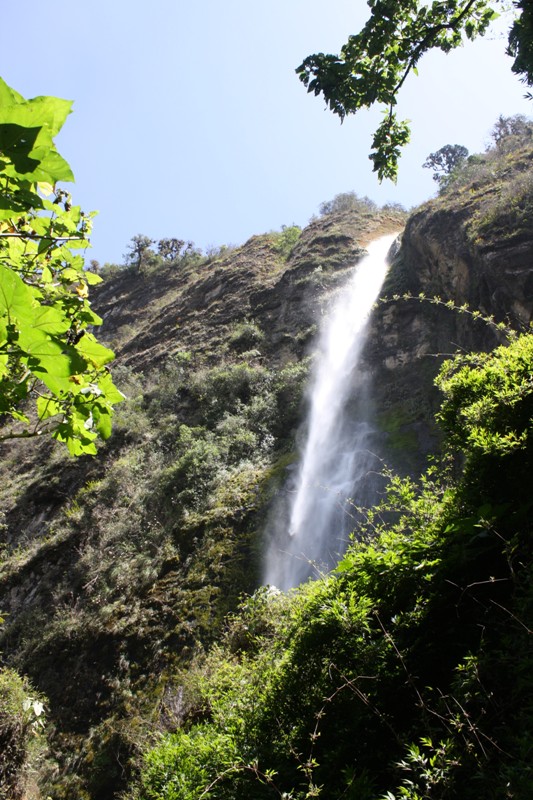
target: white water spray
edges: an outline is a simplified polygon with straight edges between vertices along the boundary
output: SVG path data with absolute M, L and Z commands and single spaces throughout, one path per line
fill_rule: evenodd
M 283 530 L 273 535 L 267 554 L 264 582 L 284 590 L 296 586 L 310 576 L 316 568 L 332 567 L 345 547 L 347 535 L 351 529 L 350 499 L 360 502 L 363 498 L 355 496 L 359 484 L 362 492 L 368 475 L 375 466 L 368 445 L 371 430 L 365 411 L 369 405 L 367 379 L 357 372 L 357 365 L 365 340 L 370 311 L 378 296 L 388 268 L 387 255 L 397 233 L 380 238 L 369 245 L 368 255 L 360 261 L 353 275 L 336 300 L 321 331 L 313 379 L 310 390 L 306 440 L 302 453 L 290 508 L 288 527 L 286 515 Z

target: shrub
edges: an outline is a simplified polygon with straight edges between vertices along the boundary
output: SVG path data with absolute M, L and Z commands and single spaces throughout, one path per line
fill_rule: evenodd
M 272 433 L 278 437 L 286 437 L 291 431 L 296 429 L 301 416 L 303 396 L 309 375 L 310 365 L 310 358 L 306 358 L 301 361 L 289 363 L 275 375 L 274 390 L 276 405 L 276 411 L 273 421 Z
M 264 340 L 264 334 L 256 323 L 252 320 L 245 320 L 236 324 L 229 337 L 229 346 L 238 353 L 244 353 L 257 347 Z
M 319 209 L 320 215 L 323 216 L 334 213 L 339 213 L 348 211 L 367 212 L 365 213 L 377 211 L 377 204 L 366 196 L 361 198 L 353 191 L 337 194 L 331 201 L 324 202 L 320 204 Z
M 273 237 L 273 249 L 286 261 L 290 256 L 294 248 L 300 237 L 302 230 L 300 227 L 295 225 L 289 226 L 284 225 L 281 232 L 270 235 Z
M 181 732 L 168 738 L 163 745 L 155 749 L 148 755 L 142 781 L 143 793 L 143 800 L 197 800 L 201 797 L 224 797 L 223 787 L 217 779 L 227 771 L 231 772 L 236 756 L 235 742 L 231 736 L 200 725 L 189 733 Z M 217 782 L 216 795 L 206 789 L 212 782 Z
M 207 424 L 216 422 L 223 416 L 224 412 L 233 412 L 239 402 L 245 405 L 249 403 L 254 395 L 263 392 L 268 386 L 271 380 L 269 371 L 265 368 L 241 363 L 202 370 L 198 370 L 191 378 L 189 389 L 203 415 L 203 419 Z
M 213 434 L 200 427 L 194 428 L 181 424 L 176 445 L 177 455 L 173 464 L 161 472 L 157 479 L 159 487 L 158 492 L 161 498 L 172 506 L 179 505 L 184 505 L 191 508 L 198 508 L 210 490 L 217 472 L 221 465 L 221 453 Z
M 26 680 L 10 669 L 2 669 L 0 673 L 0 796 L 10 800 L 19 800 L 25 796 L 25 788 L 31 759 L 42 724 L 43 703 L 34 693 Z

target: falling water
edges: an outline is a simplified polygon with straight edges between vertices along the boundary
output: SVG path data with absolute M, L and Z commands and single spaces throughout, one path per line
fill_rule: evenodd
M 369 488 L 369 476 L 376 467 L 375 458 L 369 450 L 369 443 L 372 432 L 369 417 L 370 402 L 368 377 L 356 370 L 364 342 L 370 311 L 379 293 L 388 267 L 387 254 L 397 234 L 381 237 L 369 245 L 368 254 L 359 264 L 333 305 L 320 334 L 315 370 L 309 394 L 309 414 L 306 427 L 307 433 L 296 478 L 288 488 L 291 500 L 288 508 L 282 512 L 278 509 L 276 522 L 271 524 L 264 582 L 284 590 L 300 584 L 318 568 L 331 568 L 345 548 L 348 535 L 353 526 L 351 498 L 358 503 L 366 501 Z

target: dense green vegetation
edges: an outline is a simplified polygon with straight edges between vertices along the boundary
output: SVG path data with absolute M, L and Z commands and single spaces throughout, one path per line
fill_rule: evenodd
M 115 387 L 106 365 L 115 357 L 112 351 L 99 343 L 90 330 L 103 321 L 92 309 L 88 300 L 89 287 L 102 279 L 84 268 L 84 258 L 75 252 L 88 247 L 92 214 L 84 214 L 58 182 L 74 180 L 69 166 L 56 149 L 54 141 L 70 111 L 71 102 L 45 96 L 27 100 L 0 79 L 0 414 L 1 420 L 0 441 L 49 436 L 65 444 L 72 455 L 96 454 L 96 440 L 110 438 L 113 406 L 123 400 L 123 394 Z M 0 794 L 13 800 L 25 797 L 28 785 L 28 762 L 32 761 L 44 707 L 25 679 L 10 669 L 0 667 Z
M 3 604 L 10 604 L 0 634 L 0 790 L 12 798 L 49 797 L 55 800 L 181 800 L 256 797 L 427 800 L 530 797 L 533 710 L 530 695 L 532 607 L 530 495 L 533 337 L 508 333 L 510 346 L 451 360 L 437 379 L 444 398 L 438 418 L 449 445 L 420 480 L 387 474 L 390 490 L 380 507 L 364 510 L 351 546 L 336 571 L 285 595 L 259 584 L 264 519 L 295 457 L 295 437 L 310 360 L 306 355 L 321 310 L 371 237 L 402 227 L 404 211 L 347 192 L 321 205 L 319 218 L 303 231 L 294 225 L 253 238 L 240 248 L 221 248 L 204 255 L 183 239 L 134 236 L 122 265 L 107 265 L 94 296 L 107 313 L 102 336 L 120 354 L 113 378 L 126 397 L 116 411 L 113 437 L 93 444 L 99 457 L 75 459 L 50 437 L 16 439 L 3 447 L 0 582 Z M 455 163 L 424 215 L 456 212 L 469 254 L 512 241 L 531 249 L 531 125 L 517 118 L 499 119 L 490 151 Z M 377 417 L 392 452 L 417 449 L 415 428 L 426 408 L 421 399 L 435 361 L 415 362 L 416 379 L 400 397 L 388 387 Z M 476 325 L 483 314 L 463 308 L 461 298 L 428 298 L 422 293 L 416 308 L 450 308 Z M 387 293 L 410 291 L 412 276 L 407 263 L 392 270 Z M 53 277 L 66 290 L 85 296 L 84 271 L 75 282 L 62 261 Z M 421 320 L 410 310 L 418 347 Z M 56 257 L 68 258 L 58 242 Z
M 44 750 L 42 731 L 44 724 L 42 717 L 44 706 L 40 699 L 30 687 L 27 679 L 21 678 L 15 671 L 3 668 L 0 672 L 0 790 L 1 796 L 13 800 L 23 800 L 27 795 L 29 781 L 28 764 L 35 766 Z
M 106 366 L 113 358 L 113 352 L 98 343 L 89 329 L 103 321 L 92 310 L 88 301 L 88 288 L 102 279 L 84 268 L 83 257 L 73 251 L 87 248 L 92 218 L 73 205 L 70 194 L 57 186 L 58 181 L 74 180 L 70 167 L 55 149 L 54 140 L 70 111 L 71 102 L 45 96 L 27 100 L 0 80 L 0 359 L 0 413 L 18 424 L 3 426 L 0 439 L 49 435 L 65 443 L 72 454 L 96 453 L 95 439 L 110 437 L 113 405 L 124 399 L 113 383 Z
M 307 584 L 287 596 L 266 588 L 253 595 L 228 622 L 224 639 L 179 680 L 174 689 L 185 693 L 186 723 L 148 752 L 137 797 L 147 800 L 197 800 L 201 797 L 235 799 L 246 797 L 395 799 L 528 797 L 533 787 L 531 763 L 533 712 L 528 686 L 532 663 L 531 512 L 530 481 L 533 442 L 531 433 L 533 336 L 523 335 L 493 353 L 457 359 L 445 365 L 438 382 L 445 395 L 440 418 L 449 438 L 448 462 L 433 468 L 418 482 L 393 478 L 384 505 L 368 512 L 366 523 L 333 575 Z M 460 477 L 453 478 L 458 463 L 465 465 Z
M 40 767 L 42 783 L 55 799 L 75 796 L 110 797 L 123 786 L 127 771 L 149 735 L 149 721 L 160 701 L 168 670 L 187 663 L 195 649 L 213 641 L 227 612 L 235 607 L 242 592 L 252 592 L 259 582 L 260 527 L 270 492 L 276 483 L 277 462 L 286 463 L 291 431 L 297 423 L 307 362 L 272 371 L 257 362 L 258 351 L 240 353 L 241 347 L 258 343 L 258 327 L 250 322 L 235 327 L 228 340 L 238 360 L 212 367 L 195 365 L 190 353 L 182 352 L 148 380 L 117 366 L 116 378 L 129 397 L 117 413 L 115 435 L 100 457 L 103 464 L 82 467 L 80 488 L 71 494 L 46 537 L 19 543 L 19 550 L 9 551 L 0 572 L 4 588 L 26 571 L 39 576 L 32 600 L 8 627 L 3 638 L 3 651 L 10 653 L 46 694 L 48 714 L 60 725 L 61 737 L 51 736 L 51 758 Z M 70 465 L 59 453 L 41 454 L 42 464 L 35 482 L 53 492 L 54 475 L 64 475 Z M 9 461 L 4 466 L 8 493 L 18 490 L 8 477 Z

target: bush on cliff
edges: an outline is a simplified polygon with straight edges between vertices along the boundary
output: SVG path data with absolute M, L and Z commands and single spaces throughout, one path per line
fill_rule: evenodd
M 175 679 L 190 700 L 189 720 L 147 754 L 138 797 L 147 800 L 183 800 L 190 797 L 235 800 L 244 796 L 373 800 L 528 797 L 532 789 L 533 708 L 529 692 L 533 655 L 530 623 L 533 606 L 529 481 L 533 443 L 531 430 L 533 337 L 525 334 L 490 354 L 473 356 L 445 366 L 438 381 L 445 395 L 440 418 L 449 435 L 450 449 L 445 465 L 431 468 L 418 483 L 392 478 L 385 503 L 369 515 L 335 574 L 308 583 L 287 596 L 265 588 L 245 602 L 240 612 L 229 620 L 225 639 L 192 671 Z

